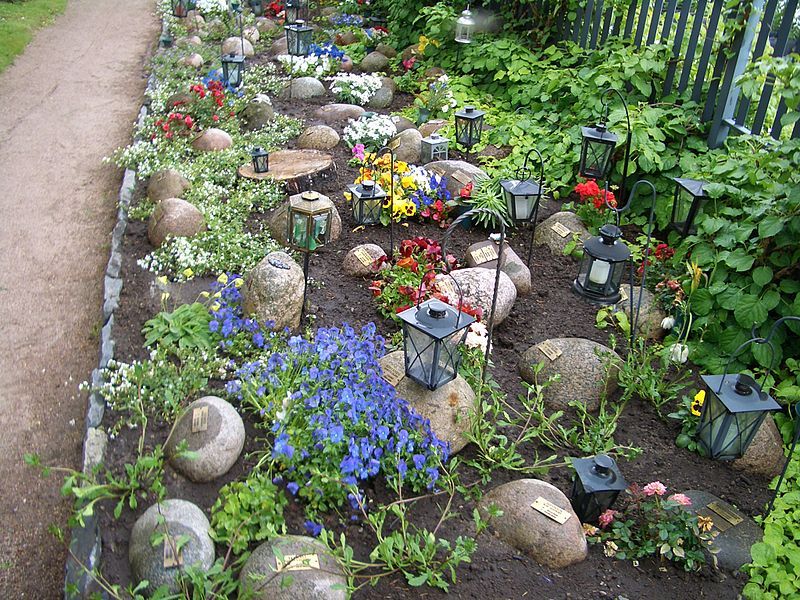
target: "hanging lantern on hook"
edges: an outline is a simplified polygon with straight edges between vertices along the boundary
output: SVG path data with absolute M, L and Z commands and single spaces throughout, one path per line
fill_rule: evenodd
M 538 211 L 543 191 L 544 161 L 542 155 L 535 149 L 531 149 L 525 156 L 523 164 L 516 172 L 515 179 L 509 179 L 501 180 L 500 183 L 509 215 L 514 223 L 518 225 L 535 221 Z M 528 160 L 532 152 L 537 152 L 540 162 L 540 176 L 538 181 L 531 179 L 531 171 L 528 167 Z
M 676 184 L 672 209 L 670 227 L 679 233 L 680 237 L 685 237 L 695 232 L 694 221 L 698 213 L 707 199 L 704 187 L 706 183 L 698 180 L 683 178 L 672 178 Z
M 462 44 L 469 44 L 472 42 L 476 24 L 472 17 L 472 14 L 468 5 L 456 22 L 455 37 L 455 42 Z

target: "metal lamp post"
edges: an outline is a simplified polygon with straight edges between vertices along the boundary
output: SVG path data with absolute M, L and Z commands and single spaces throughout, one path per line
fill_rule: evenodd
M 365 179 L 357 185 L 352 185 L 348 186 L 351 196 L 351 201 L 353 217 L 357 225 L 364 225 L 380 223 L 384 201 L 388 198 L 387 194 L 378 183 L 370 179 Z
M 540 152 L 536 149 L 531 149 L 525 156 L 523 164 L 517 171 L 514 179 L 501 180 L 500 183 L 510 217 L 516 225 L 525 224 L 531 224 L 527 263 L 529 267 L 531 258 L 537 217 L 544 186 L 544 160 Z M 531 172 L 528 168 L 528 162 L 530 155 L 534 152 L 538 155 L 540 166 L 540 172 L 538 180 L 530 180 Z
M 627 488 L 628 484 L 622 475 L 613 459 L 605 455 L 598 455 L 592 458 L 578 459 L 572 459 L 571 463 L 575 473 L 570 499 L 573 508 L 582 523 L 596 523 L 600 515 L 614 504 L 619 494 Z

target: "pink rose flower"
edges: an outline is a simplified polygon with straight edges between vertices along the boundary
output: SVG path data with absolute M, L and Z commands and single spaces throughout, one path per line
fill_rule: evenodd
M 668 500 L 672 501 L 682 506 L 686 507 L 691 506 L 691 501 L 689 497 L 684 494 L 676 493 L 668 497 Z
M 659 481 L 654 481 L 644 486 L 643 491 L 646 496 L 651 496 L 655 495 L 662 496 L 666 493 L 666 487 Z
M 616 510 L 608 509 L 599 516 L 598 521 L 601 527 L 604 528 L 608 527 L 614 520 L 616 515 L 618 514 Z

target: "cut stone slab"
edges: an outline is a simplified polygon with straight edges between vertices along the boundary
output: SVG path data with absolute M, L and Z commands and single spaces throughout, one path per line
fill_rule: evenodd
M 431 429 L 437 438 L 447 443 L 451 455 L 458 453 L 468 444 L 467 434 L 471 426 L 470 412 L 474 410 L 475 394 L 464 378 L 460 376 L 434 391 L 429 390 L 404 375 L 395 385 L 398 396 L 407 400 L 413 410 L 430 422 Z M 405 373 L 404 351 L 395 351 L 378 360 L 385 373 Z
M 209 534 L 210 524 L 202 510 L 191 502 L 178 499 L 172 499 L 150 506 L 133 526 L 129 543 L 129 558 L 134 584 L 145 580 L 149 581 L 148 591 L 152 592 L 160 586 L 167 585 L 171 593 L 179 592 L 176 580 L 181 570 L 178 566 L 164 567 L 165 558 L 164 542 L 153 546 L 151 541 L 154 536 L 165 533 L 175 542 L 184 536 L 189 540 L 181 546 L 179 555 L 184 568 L 195 565 L 204 571 L 209 569 L 214 561 L 214 545 Z
M 457 199 L 462 188 L 472 182 L 475 186 L 481 180 L 489 177 L 482 169 L 464 161 L 458 160 L 447 160 L 445 161 L 436 161 L 426 164 L 425 168 L 434 172 L 446 178 L 447 188 L 453 197 Z
M 257 547 L 250 556 L 242 569 L 239 579 L 242 593 L 253 600 L 345 600 L 347 579 L 338 563 L 324 544 L 310 537 L 291 535 L 278 537 Z M 283 564 L 278 566 L 276 554 L 283 557 Z
M 167 237 L 193 237 L 206 229 L 206 226 L 203 215 L 194 205 L 180 198 L 167 198 L 158 203 L 148 222 L 148 238 L 153 246 L 159 247 L 166 241 Z
M 448 121 L 440 119 L 434 119 L 426 122 L 419 126 L 419 130 L 423 137 L 429 137 L 433 133 L 437 132 L 443 128 L 448 125 Z
M 299 327 L 303 302 L 304 274 L 302 269 L 286 252 L 272 252 L 263 259 L 247 274 L 243 288 L 244 303 L 243 308 L 245 313 L 255 316 L 261 322 L 273 321 L 276 331 L 288 327 L 293 330 Z
M 393 102 L 396 89 L 396 85 L 392 79 L 387 77 L 381 77 L 382 81 L 382 85 L 370 99 L 367 104 L 367 107 L 371 109 L 387 109 Z
M 661 322 L 667 315 L 658 305 L 654 296 L 648 289 L 643 290 L 643 291 L 637 330 L 638 334 L 650 340 L 659 340 L 663 338 L 667 332 L 661 328 Z M 630 299 L 631 295 L 630 284 L 623 284 L 619 287 L 625 300 L 620 300 L 617 304 L 617 308 L 623 310 L 630 320 Z M 633 297 L 634 313 L 635 313 L 639 297 L 640 290 L 639 286 L 634 286 Z
M 389 63 L 389 58 L 380 52 L 375 51 L 366 55 L 359 65 L 360 69 L 364 72 L 372 73 L 385 71 Z
M 274 109 L 268 97 L 263 95 L 259 95 L 244 108 L 239 115 L 245 130 L 250 131 L 254 131 L 262 128 L 275 118 Z
M 757 431 L 751 443 L 742 457 L 730 463 L 735 469 L 767 479 L 772 479 L 780 474 L 786 459 L 783 448 L 783 440 L 771 414 L 768 414 Z
M 337 146 L 340 140 L 339 134 L 332 128 L 326 125 L 314 125 L 304 130 L 297 139 L 297 145 L 299 149 L 325 150 L 329 150 Z
M 288 225 L 287 220 L 287 214 L 288 210 L 287 203 L 269 212 L 266 217 L 266 223 L 271 235 L 274 239 L 284 243 L 286 242 Z M 333 212 L 333 218 L 331 222 L 330 242 L 335 242 L 341 236 L 342 230 L 342 221 L 338 210 L 334 205 Z
M 622 360 L 616 352 L 596 342 L 581 338 L 552 338 L 533 346 L 522 355 L 518 367 L 522 378 L 529 383 L 535 383 L 533 365 L 540 362 L 544 363 L 544 367 L 538 376 L 538 383 L 542 385 L 550 376 L 560 375 L 560 380 L 552 383 L 544 391 L 544 402 L 554 410 L 570 410 L 569 402 L 576 400 L 584 403 L 590 412 L 599 409 L 600 398 L 604 391 L 609 396 L 618 389 L 617 377 Z M 545 352 L 555 351 L 553 360 Z M 610 366 L 605 366 L 610 357 Z
M 388 147 L 394 149 L 395 157 L 396 160 L 414 164 L 419 163 L 420 159 L 422 135 L 414 128 L 402 130 L 388 142 Z
M 299 77 L 286 83 L 280 94 L 282 99 L 287 99 L 298 100 L 308 99 L 316 97 L 324 96 L 326 92 L 324 85 L 317 79 L 313 77 Z M 291 86 L 291 95 L 289 92 L 289 86 Z
M 232 54 L 241 55 L 248 57 L 254 56 L 255 52 L 252 44 L 246 37 L 243 39 L 237 36 L 238 37 L 230 37 L 224 40 L 222 46 L 222 55 Z
M 508 275 L 516 287 L 518 295 L 528 295 L 531 291 L 532 287 L 530 270 L 511 247 L 506 243 L 503 248 L 501 263 L 501 270 Z M 467 249 L 467 266 L 472 267 L 478 267 L 492 270 L 496 269 L 497 260 L 482 262 L 481 252 L 485 252 L 483 248 L 494 247 L 494 255 L 497 256 L 499 244 L 490 240 L 473 244 Z
M 488 516 L 488 507 L 493 504 L 503 511 L 503 516 L 491 519 L 491 525 L 500 539 L 527 555 L 540 564 L 552 569 L 560 569 L 582 561 L 588 556 L 588 547 L 581 523 L 566 496 L 559 490 L 550 484 L 536 479 L 520 479 L 499 486 L 493 489 L 483 497 L 478 506 L 481 511 Z M 568 518 L 563 524 L 551 519 L 532 507 L 539 497 L 555 505 L 567 514 Z
M 750 548 L 755 543 L 761 541 L 764 531 L 749 517 L 736 508 L 710 493 L 700 490 L 688 490 L 683 493 L 690 498 L 693 503 L 686 509 L 693 513 L 711 517 L 714 524 L 713 531 L 720 532 L 710 544 L 710 551 L 715 552 L 716 560 L 720 567 L 733 571 L 738 571 L 742 566 L 751 562 Z M 735 526 L 707 505 L 715 503 L 723 508 L 723 512 L 730 512 L 735 515 L 734 520 L 742 519 Z M 712 554 L 706 550 L 710 562 Z
M 337 123 L 345 123 L 351 119 L 358 119 L 366 110 L 359 106 L 351 104 L 334 103 L 320 107 L 314 113 L 314 117 L 322 120 L 329 125 Z
M 554 214 L 537 225 L 534 240 L 534 244 L 547 246 L 553 255 L 563 256 L 566 245 L 573 240 L 574 234 L 578 234 L 580 241 L 584 242 L 591 236 L 578 216 L 572 212 L 562 211 Z M 559 228 L 557 224 L 565 227 L 570 231 L 563 236 L 552 228 L 554 227 Z
M 354 277 L 368 277 L 374 275 L 373 265 L 374 261 L 386 255 L 384 251 L 380 246 L 370 243 L 359 245 L 348 251 L 343 260 L 343 271 L 348 275 Z M 360 255 L 371 258 L 373 262 L 365 265 L 361 259 Z
M 179 198 L 184 194 L 182 193 L 190 187 L 189 181 L 178 171 L 174 169 L 164 169 L 153 173 L 148 181 L 147 196 L 151 201 L 156 202 L 169 198 Z
M 474 307 L 479 307 L 483 309 L 483 321 L 488 323 L 490 314 L 495 283 L 495 272 L 481 268 L 467 268 L 450 272 L 460 287 L 464 302 Z M 507 274 L 501 271 L 495 313 L 494 326 L 500 325 L 509 315 L 517 296 L 516 287 Z M 458 302 L 457 289 L 448 275 L 440 274 L 436 278 L 436 282 L 443 281 L 448 282 L 456 291 L 456 297 L 452 299 L 452 304 L 456 307 Z
M 304 177 L 308 177 L 319 174 L 331 168 L 333 164 L 333 156 L 314 150 L 282 150 L 270 153 L 269 162 L 269 171 L 265 173 L 255 173 L 251 162 L 241 166 L 238 170 L 239 176 L 255 179 L 272 179 L 278 181 L 289 181 Z
M 217 128 L 210 128 L 205 130 L 193 140 L 191 145 L 194 150 L 204 152 L 225 150 L 231 147 L 233 143 L 231 136 L 226 132 Z
M 245 431 L 242 419 L 234 407 L 223 399 L 213 396 L 206 396 L 191 403 L 176 421 L 165 445 L 165 452 L 174 468 L 193 482 L 210 482 L 227 473 L 237 460 L 243 448 L 245 439 Z M 177 449 L 185 439 L 188 449 L 197 455 L 193 458 L 188 458 L 177 455 Z M 201 418 L 204 411 L 205 430 L 195 426 L 195 421 Z

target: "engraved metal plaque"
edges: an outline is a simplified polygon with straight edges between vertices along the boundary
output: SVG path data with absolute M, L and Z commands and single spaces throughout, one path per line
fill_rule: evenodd
M 208 429 L 208 405 L 193 409 L 192 414 L 192 433 L 202 432 Z
M 538 497 L 531 506 L 534 509 L 550 519 L 560 524 L 564 524 L 570 517 L 570 513 L 541 497 Z
M 553 224 L 549 228 L 561 237 L 566 238 L 572 233 L 570 229 L 561 223 L 557 222 Z
M 563 352 L 558 348 L 551 342 L 548 340 L 538 343 L 537 348 L 551 361 L 553 361 L 560 357 Z

